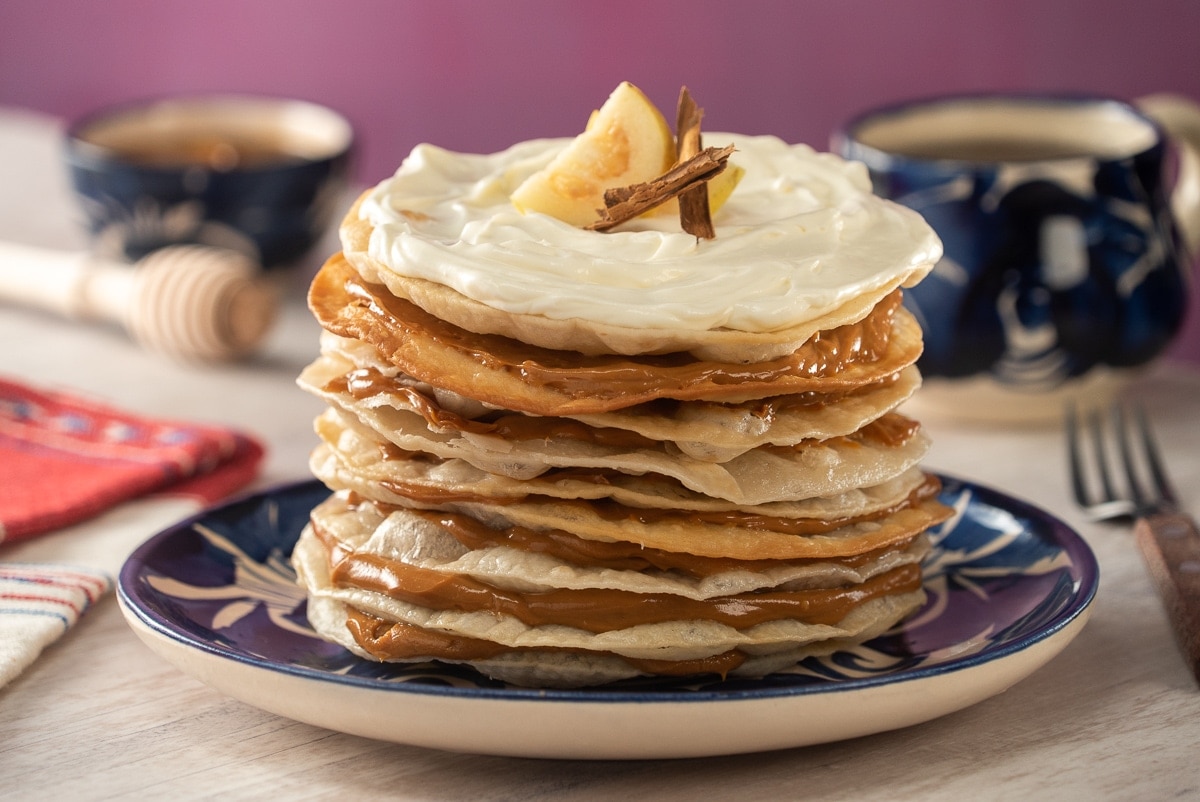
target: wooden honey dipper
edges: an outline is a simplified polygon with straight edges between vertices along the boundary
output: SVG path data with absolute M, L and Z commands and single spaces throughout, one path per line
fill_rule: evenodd
M 132 265 L 102 260 L 84 252 L 65 252 L 11 243 L 0 243 L 0 299 L 54 312 L 72 319 L 102 321 L 120 324 L 139 344 L 184 360 L 221 361 L 244 357 L 260 344 L 274 321 L 277 303 L 276 292 L 260 277 L 257 266 L 247 257 L 235 251 L 199 245 L 168 246 L 152 252 Z

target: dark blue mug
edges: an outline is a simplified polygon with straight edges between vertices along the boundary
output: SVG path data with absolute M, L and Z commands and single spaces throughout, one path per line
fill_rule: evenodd
M 859 115 L 833 136 L 833 150 L 868 167 L 877 194 L 918 210 L 944 241 L 944 257 L 922 283 L 906 292 L 906 303 L 923 326 L 926 347 L 919 364 L 926 381 L 918 400 L 923 408 L 958 418 L 1001 420 L 1059 419 L 1068 399 L 1096 404 L 1107 400 L 1166 349 L 1181 328 L 1187 306 L 1191 252 L 1200 237 L 1199 180 L 1192 153 L 1166 135 L 1160 120 L 1200 119 L 1200 110 L 1179 98 L 1147 99 L 1146 111 L 1109 98 L 992 94 L 939 98 L 896 105 Z M 1186 169 L 1173 170 L 1180 153 Z
M 295 265 L 320 239 L 345 208 L 353 134 L 350 122 L 332 109 L 299 100 L 239 95 L 170 97 L 109 108 L 75 122 L 66 133 L 66 156 L 71 182 L 85 214 L 98 253 L 132 262 L 165 245 L 198 244 L 237 249 L 267 269 Z

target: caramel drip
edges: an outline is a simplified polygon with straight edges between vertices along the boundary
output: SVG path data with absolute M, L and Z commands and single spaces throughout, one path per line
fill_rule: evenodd
M 896 372 L 882 379 L 847 392 L 830 392 L 810 391 L 758 399 L 729 406 L 739 407 L 747 410 L 758 419 L 768 422 L 774 421 L 782 414 L 798 407 L 818 409 L 835 404 L 842 400 L 855 395 L 882 388 L 896 383 L 900 377 L 900 372 Z
M 502 505 L 520 502 L 528 496 L 523 495 L 508 497 L 484 497 L 470 491 L 432 484 L 403 482 L 388 480 L 382 480 L 377 483 L 381 489 L 399 496 L 402 496 L 420 504 L 441 504 L 459 502 L 475 502 Z M 382 506 L 383 502 L 377 502 Z
M 765 515 L 739 510 L 702 511 L 628 506 L 609 499 L 556 499 L 555 504 L 584 507 L 591 513 L 607 521 L 629 521 L 644 525 L 671 524 L 683 525 L 708 524 L 796 535 L 824 534 L 851 524 L 880 519 L 902 509 L 916 506 L 936 496 L 942 487 L 936 475 L 926 474 L 922 483 L 903 500 L 871 514 L 830 518 L 792 518 Z M 501 505 L 517 503 L 537 493 L 517 495 L 510 497 L 486 496 L 455 487 L 446 487 L 425 483 L 381 480 L 377 483 L 382 489 L 421 504 L 464 502 Z M 552 482 L 577 481 L 603 485 L 610 484 L 609 478 L 620 474 L 600 469 L 565 468 L 548 470 L 539 479 Z M 407 452 L 391 444 L 382 447 L 389 459 L 402 459 L 421 452 Z M 644 486 L 656 480 L 655 475 L 646 475 L 638 478 Z M 381 510 L 398 508 L 383 501 L 373 501 Z M 665 485 L 671 480 L 659 477 Z M 530 484 L 530 490 L 535 491 L 537 486 Z
M 438 349 L 456 352 L 486 371 L 506 372 L 531 385 L 551 388 L 568 399 L 629 400 L 629 405 L 659 397 L 701 397 L 700 388 L 768 386 L 782 379 L 816 379 L 834 376 L 855 362 L 875 362 L 885 355 L 902 295 L 898 289 L 879 302 L 863 320 L 815 334 L 797 350 L 781 358 L 753 364 L 724 363 L 697 359 L 685 353 L 634 357 L 585 355 L 534 346 L 501 336 L 475 334 L 441 320 L 408 301 L 392 295 L 386 288 L 363 280 L 342 258 L 329 259 L 310 288 L 310 307 L 323 327 L 336 334 L 366 341 L 379 347 L 386 343 L 404 342 L 407 357 L 395 363 L 411 376 L 437 385 Z M 355 322 L 344 312 L 348 304 L 368 319 Z
M 626 439 L 619 430 L 594 428 L 565 419 L 528 417 L 528 423 L 521 423 L 521 438 L 529 440 L 563 437 L 614 447 L 638 447 L 646 443 L 657 447 L 657 443 L 632 433 Z M 827 444 L 856 444 L 891 448 L 905 445 L 920 429 L 920 423 L 898 413 L 891 412 L 850 434 L 820 441 Z M 380 485 L 392 492 L 421 502 L 468 501 L 492 502 L 496 499 L 453 489 L 381 479 Z M 549 482 L 574 481 L 600 485 L 611 484 L 609 478 L 622 472 L 601 468 L 564 467 L 547 469 L 538 479 Z M 424 452 L 404 449 L 385 440 L 377 445 L 383 460 L 415 460 L 439 463 L 440 458 Z M 786 455 L 811 446 L 818 441 L 806 440 L 791 446 L 759 446 L 764 450 Z M 627 512 L 628 508 L 617 506 L 618 512 L 609 514 L 604 517 L 636 518 L 645 522 L 651 520 L 655 512 L 649 509 L 639 515 Z M 674 481 L 656 474 L 645 474 L 639 480 L 646 485 L 656 482 L 671 486 Z M 795 524 L 783 524 L 789 528 L 776 530 L 808 534 L 838 528 L 839 523 L 817 529 L 795 530 Z M 729 520 L 732 513 L 720 513 L 721 522 L 761 529 L 775 527 Z M 758 516 L 765 521 L 783 521 L 769 516 Z M 591 436 L 598 432 L 609 432 L 614 434 Z M 502 436 L 508 432 L 498 429 L 495 433 Z M 556 420 L 570 425 L 557 427 Z M 589 502 L 598 509 L 598 502 Z
M 920 429 L 920 423 L 896 412 L 891 412 L 871 422 L 852 433 L 820 441 L 827 444 L 843 444 L 872 445 L 887 448 L 899 447 L 911 440 Z M 802 450 L 812 445 L 814 441 L 807 440 L 788 446 L 764 446 L 763 448 L 776 453 L 786 453 Z
M 493 657 L 508 650 L 504 645 L 485 640 L 448 634 L 401 622 L 390 622 L 347 605 L 347 626 L 356 642 L 378 660 L 407 659 L 418 657 L 452 660 L 475 660 Z
M 382 394 L 401 395 L 416 414 L 421 415 L 429 426 L 435 429 L 496 436 L 511 441 L 566 439 L 612 448 L 631 449 L 658 448 L 657 442 L 633 432 L 609 427 L 592 427 L 568 418 L 533 416 L 516 413 L 494 413 L 483 419 L 470 419 L 444 408 L 416 389 L 402 385 L 373 368 L 358 368 L 327 383 L 324 388 L 329 392 L 349 394 L 358 401 Z
M 876 381 L 848 390 L 833 390 L 827 391 L 811 390 L 737 402 L 699 401 L 686 401 L 669 398 L 659 398 L 624 408 L 621 413 L 630 417 L 661 418 L 675 418 L 684 404 L 708 404 L 726 409 L 741 410 L 747 414 L 769 423 L 775 420 L 781 415 L 797 408 L 815 410 L 836 404 L 845 399 L 887 387 L 899 381 L 901 373 L 897 371 Z
M 598 633 L 644 624 L 683 620 L 711 620 L 736 628 L 745 628 L 769 621 L 791 619 L 813 624 L 837 624 L 852 608 L 879 596 L 916 590 L 921 582 L 919 565 L 902 566 L 853 586 L 829 589 L 760 592 L 700 600 L 664 593 L 647 594 L 605 589 L 554 589 L 531 594 L 494 587 L 466 576 L 440 573 L 371 554 L 349 551 L 331 542 L 329 535 L 317 532 L 331 552 L 331 578 L 335 585 L 364 589 L 428 609 L 494 613 L 511 616 L 530 626 L 563 625 Z
M 666 660 L 640 659 L 624 656 L 620 657 L 643 673 L 660 676 L 686 676 L 712 673 L 717 674 L 724 680 L 728 674 L 745 662 L 746 655 L 739 650 L 730 650 L 725 652 L 699 659 L 672 661 Z
M 891 412 L 861 428 L 858 432 L 862 440 L 886 447 L 897 447 L 906 443 L 914 437 L 920 428 L 919 422 L 898 413 Z
M 834 558 L 806 558 L 786 561 L 770 560 L 743 560 L 667 551 L 624 541 L 611 542 L 584 539 L 563 530 L 536 531 L 522 526 L 492 528 L 466 515 L 442 511 L 408 510 L 439 525 L 463 545 L 472 550 L 500 546 L 551 556 L 575 565 L 623 570 L 672 570 L 694 577 L 704 577 L 731 570 L 757 571 L 782 564 L 834 563 L 856 567 L 876 559 L 883 553 L 897 548 L 897 544 L 890 544 L 877 550 Z M 937 495 L 941 483 L 934 477 L 927 477 L 926 481 L 901 502 L 873 513 L 825 520 L 775 518 L 736 511 L 716 513 L 641 510 L 615 505 L 629 518 L 639 518 L 646 513 L 656 522 L 682 519 L 801 535 L 823 533 L 848 525 L 881 519 L 899 510 L 915 506 Z M 392 506 L 373 502 L 383 512 Z
M 380 457 L 385 460 L 423 462 L 433 464 L 443 462 L 442 458 L 426 452 L 405 449 L 389 441 L 379 441 L 377 445 Z
M 715 511 L 685 511 L 672 509 L 636 508 L 609 501 L 588 501 L 562 502 L 586 505 L 605 520 L 628 520 L 647 525 L 668 524 L 710 524 L 759 531 L 769 531 L 798 536 L 824 534 L 852 524 L 880 519 L 902 509 L 915 506 L 937 495 L 942 487 L 937 476 L 926 475 L 923 482 L 906 499 L 876 513 L 832 518 L 791 518 L 765 515 L 739 510 Z
M 493 642 L 430 630 L 402 622 L 390 622 L 347 605 L 347 627 L 358 644 L 373 657 L 381 661 L 419 658 L 464 661 L 488 659 L 507 652 L 534 651 L 506 646 Z M 677 661 L 641 659 L 615 655 L 643 673 L 662 676 L 686 676 L 710 673 L 718 674 L 723 678 L 745 661 L 745 655 L 736 649 L 703 658 Z M 559 652 L 578 651 L 553 647 L 544 647 L 535 651 Z
M 495 436 L 511 441 L 529 441 L 566 439 L 609 448 L 631 450 L 660 448 L 659 442 L 631 431 L 609 427 L 594 427 L 568 418 L 526 415 L 518 413 L 496 412 L 479 419 L 467 418 L 445 408 L 417 389 L 403 385 L 373 368 L 357 368 L 327 382 L 324 389 L 333 393 L 349 395 L 357 400 L 369 399 L 382 394 L 398 395 L 405 399 L 412 411 L 419 415 L 434 429 Z M 898 446 L 908 441 L 920 427 L 917 422 L 895 413 L 889 413 L 882 418 L 866 425 L 856 433 L 836 439 L 887 446 Z M 824 403 L 828 398 L 812 393 L 755 402 L 753 415 L 765 419 L 775 418 L 785 407 L 799 405 L 811 406 Z M 811 440 L 787 447 L 776 447 L 782 450 L 806 447 Z M 385 456 L 401 459 L 398 448 L 385 452 Z
M 695 555 L 679 552 L 670 552 L 623 541 L 617 542 L 585 540 L 562 530 L 539 532 L 521 526 L 493 529 L 467 516 L 454 512 L 411 511 L 438 524 L 463 545 L 473 550 L 493 546 L 504 546 L 532 553 L 545 554 L 578 566 L 639 571 L 650 569 L 665 571 L 673 570 L 692 577 L 703 577 L 734 570 L 760 571 L 775 566 L 820 563 L 835 563 L 853 567 L 865 564 L 885 552 L 896 549 L 894 545 L 858 555 L 836 558 L 808 558 L 784 561 L 776 560 L 743 560 Z
M 890 412 L 885 418 L 871 423 L 854 433 L 820 442 L 891 447 L 901 447 L 919 431 L 920 423 Z M 621 471 L 599 468 L 568 467 L 562 468 L 551 467 L 538 476 L 542 480 L 555 482 L 567 480 L 603 485 L 610 484 L 609 477 L 622 475 Z M 392 443 L 379 443 L 380 455 L 386 460 L 416 460 L 435 462 L 439 459 L 424 452 L 406 450 Z M 763 450 L 785 455 L 810 447 L 817 441 L 806 440 L 791 446 L 760 446 Z M 470 499 L 472 495 L 453 491 L 422 491 L 428 496 L 427 500 L 453 498 L 459 500 Z M 403 495 L 413 497 L 402 483 L 383 480 L 381 484 Z M 647 485 L 656 481 L 669 485 L 673 483 L 669 478 L 653 474 L 644 474 L 641 481 Z M 548 438 L 557 436 L 554 429 L 547 428 L 543 436 Z M 478 500 L 492 500 L 479 497 Z

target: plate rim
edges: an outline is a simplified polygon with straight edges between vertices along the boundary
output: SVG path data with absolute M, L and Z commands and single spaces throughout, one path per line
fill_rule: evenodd
M 242 504 L 252 503 L 283 494 L 329 491 L 320 481 L 312 478 L 289 481 L 238 495 L 194 513 L 146 539 L 126 559 L 118 575 L 116 594 L 125 617 L 133 617 L 150 632 L 186 647 L 261 670 L 286 674 L 297 678 L 369 690 L 449 698 L 577 704 L 666 704 L 727 703 L 855 692 L 881 686 L 893 686 L 945 675 L 952 675 L 1018 654 L 1056 635 L 1090 610 L 1099 586 L 1099 563 L 1089 545 L 1072 527 L 1057 516 L 1028 501 L 971 480 L 930 469 L 944 484 L 970 490 L 973 498 L 1025 518 L 1038 519 L 1048 526 L 1056 544 L 1070 555 L 1072 565 L 1079 567 L 1079 586 L 1068 605 L 1049 623 L 1004 645 L 929 666 L 922 666 L 893 673 L 794 686 L 731 689 L 711 688 L 686 691 L 563 689 L 463 687 L 414 682 L 390 682 L 374 678 L 340 674 L 257 657 L 221 648 L 173 628 L 168 621 L 144 608 L 130 591 L 148 554 L 205 518 Z

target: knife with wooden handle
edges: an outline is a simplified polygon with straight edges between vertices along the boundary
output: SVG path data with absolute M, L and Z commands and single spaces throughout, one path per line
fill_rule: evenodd
M 1186 514 L 1172 513 L 1160 513 L 1138 518 L 1134 530 L 1136 541 L 1149 568 L 1153 580 L 1168 612 L 1177 642 L 1198 684 L 1200 684 L 1200 534 L 1195 520 Z

